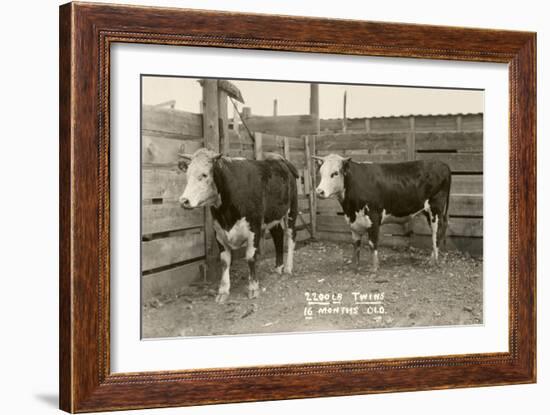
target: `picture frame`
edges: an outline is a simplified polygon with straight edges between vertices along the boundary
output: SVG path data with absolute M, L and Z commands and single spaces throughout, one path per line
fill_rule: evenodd
M 296 17 L 98 4 L 71 3 L 60 6 L 60 408 L 70 413 L 330 396 L 527 383 L 536 382 L 536 34 L 525 32 Z M 130 43 L 334 54 L 504 63 L 509 65 L 510 226 L 509 247 L 509 352 L 409 358 L 323 362 L 233 368 L 230 361 L 224 369 L 201 369 L 127 373 L 111 373 L 110 366 L 110 160 L 110 47 L 117 43 Z

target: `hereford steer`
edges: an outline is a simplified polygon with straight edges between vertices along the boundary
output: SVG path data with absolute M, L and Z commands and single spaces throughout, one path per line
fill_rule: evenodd
M 249 267 L 248 298 L 256 298 L 260 291 L 255 265 L 260 240 L 265 230 L 269 229 L 275 246 L 276 258 L 276 271 L 280 274 L 283 270 L 283 240 L 286 233 L 287 251 L 284 273 L 292 273 L 294 248 L 296 236 L 295 225 L 298 212 L 296 179 L 299 174 L 292 164 L 278 155 L 266 155 L 266 159 L 261 161 L 226 157 L 206 149 L 200 149 L 191 156 L 181 155 L 180 167 L 187 169 L 187 184 L 179 200 L 182 207 L 188 209 L 210 206 L 216 238 L 219 246 L 223 269 L 216 302 L 222 303 L 227 299 L 230 289 L 230 267 L 233 250 L 246 246 L 246 257 Z
M 361 238 L 364 234 L 368 234 L 369 244 L 373 251 L 373 270 L 378 269 L 378 255 L 377 250 L 380 226 L 396 219 L 410 217 L 422 212 L 427 219 L 432 231 L 432 262 L 437 263 L 440 243 L 445 240 L 448 217 L 449 200 L 451 181 L 451 172 L 448 164 L 435 160 L 424 160 L 394 163 L 358 163 L 335 154 L 331 154 L 325 157 L 314 157 L 320 168 L 320 183 L 316 190 L 318 197 L 323 198 L 336 197 L 344 210 L 345 217 L 351 228 L 352 240 L 354 244 L 354 263 L 358 270 Z

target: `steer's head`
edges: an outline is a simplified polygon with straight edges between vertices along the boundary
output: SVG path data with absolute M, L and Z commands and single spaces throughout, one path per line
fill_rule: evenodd
M 344 175 L 346 174 L 351 158 L 345 158 L 335 154 L 331 154 L 324 157 L 313 157 L 318 165 L 321 179 L 319 184 L 316 189 L 316 193 L 319 197 L 324 199 L 336 196 L 336 197 L 343 198 L 344 194 Z
M 216 204 L 219 200 L 219 194 L 214 179 L 214 165 L 222 155 L 203 148 L 198 150 L 192 155 L 179 154 L 180 158 L 179 167 L 186 171 L 187 179 L 187 183 L 183 192 L 179 199 L 179 203 L 183 208 L 190 209 Z

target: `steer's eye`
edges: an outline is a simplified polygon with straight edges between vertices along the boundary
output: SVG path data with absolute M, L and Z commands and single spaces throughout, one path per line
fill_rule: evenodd
M 200 180 L 206 179 L 207 178 L 207 174 L 204 173 L 200 175 Z
M 338 176 L 338 172 L 333 172 L 330 177 L 332 178 Z

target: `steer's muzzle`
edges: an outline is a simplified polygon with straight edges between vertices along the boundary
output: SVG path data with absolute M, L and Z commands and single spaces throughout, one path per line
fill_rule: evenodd
M 316 193 L 319 197 L 323 198 L 327 197 L 325 195 L 325 191 L 319 188 L 316 188 Z
M 187 209 L 191 209 L 191 205 L 189 199 L 181 197 L 179 200 L 181 207 Z

